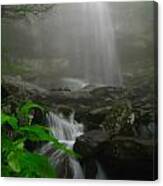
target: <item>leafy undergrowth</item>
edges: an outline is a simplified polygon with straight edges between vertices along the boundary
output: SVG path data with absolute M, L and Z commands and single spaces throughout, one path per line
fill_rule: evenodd
M 49 161 L 47 156 L 41 154 L 36 150 L 30 151 L 26 146 L 26 141 L 30 141 L 32 143 L 40 143 L 51 142 L 55 149 L 59 149 L 63 151 L 66 155 L 76 157 L 80 157 L 74 151 L 68 148 L 63 144 L 58 141 L 55 137 L 50 134 L 49 128 L 42 124 L 32 123 L 34 110 L 39 108 L 41 112 L 44 112 L 44 108 L 37 104 L 32 102 L 33 101 L 29 101 L 21 105 L 18 109 L 17 113 L 14 114 L 1 112 L 2 137 L 1 135 L 2 143 L 2 148 L 1 146 L 2 152 L 2 176 L 7 177 L 37 177 L 52 178 L 57 177 L 57 170 L 53 167 L 51 165 Z

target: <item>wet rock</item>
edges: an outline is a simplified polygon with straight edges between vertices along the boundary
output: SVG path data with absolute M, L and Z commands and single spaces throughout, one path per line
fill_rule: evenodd
M 87 158 L 89 159 L 85 159 L 83 165 L 84 174 L 86 179 L 95 179 L 96 178 L 97 170 L 96 160 L 92 158 Z
M 93 130 L 88 132 L 87 132 L 83 135 L 82 135 L 76 139 L 76 141 L 74 145 L 74 150 L 82 156 L 82 158 L 86 158 L 94 156 L 96 156 L 94 155 L 100 151 L 101 144 L 102 144 L 107 141 L 108 137 L 107 133 L 104 132 L 100 130 Z
M 56 113 L 61 114 L 62 114 L 62 116 L 68 119 L 70 119 L 70 116 L 75 113 L 74 112 L 73 108 L 70 107 L 65 105 L 57 105 L 56 109 Z
M 125 90 L 124 88 L 120 87 L 114 87 L 100 86 L 102 87 L 98 87 L 94 89 L 90 92 L 93 96 L 100 97 L 108 97 L 113 98 L 117 96 L 121 96 L 122 94 Z
M 105 115 L 101 114 L 99 114 L 93 115 L 87 112 L 88 113 L 75 113 L 75 119 L 80 122 L 83 123 L 85 128 L 84 127 L 85 131 L 95 130 L 97 130 L 101 129 L 100 125 L 103 121 L 105 119 Z
M 2 83 L 4 87 L 5 85 L 7 93 L 10 95 L 21 98 L 33 97 L 37 95 L 38 95 L 42 98 L 43 98 L 49 95 L 49 91 L 45 90 L 46 89 L 41 88 L 38 86 L 27 82 L 17 77 L 7 76 L 3 76 L 2 79 Z
M 94 178 L 97 172 L 97 168 L 95 160 L 98 160 L 107 175 L 108 179 L 128 179 L 132 180 L 136 179 L 145 180 L 154 180 L 153 174 L 153 170 L 156 169 L 154 162 L 157 158 L 157 150 L 157 146 L 154 142 L 154 140 L 146 140 L 132 137 L 118 136 L 116 135 L 109 139 L 108 134 L 99 130 L 94 130 L 85 133 L 85 134 L 77 138 L 74 148 L 75 151 L 81 154 L 82 158 L 81 160 L 84 171 L 87 178 Z M 91 174 L 90 170 L 94 171 Z
M 57 172 L 58 179 L 59 178 L 73 178 L 73 172 L 70 166 L 70 159 L 69 158 L 65 156 L 62 161 L 63 162 L 61 162 L 56 166 Z
M 98 108 L 95 109 L 90 112 L 92 115 L 101 114 L 106 114 L 110 111 L 112 107 L 110 106 L 107 106 Z
M 119 137 L 115 137 L 115 139 L 111 140 L 111 141 L 104 144 L 103 145 L 103 150 L 98 153 L 98 159 L 107 175 L 109 179 L 126 179 L 133 180 L 137 179 L 142 180 L 152 180 L 154 179 L 153 170 L 155 169 L 154 164 L 155 159 L 157 156 L 155 158 L 154 150 L 153 141 L 142 140 L 132 139 L 134 138 Z

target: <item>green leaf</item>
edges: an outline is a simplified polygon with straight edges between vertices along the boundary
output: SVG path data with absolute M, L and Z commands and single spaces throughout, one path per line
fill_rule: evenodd
M 21 167 L 19 161 L 19 155 L 21 154 L 17 153 L 13 152 L 15 151 L 11 151 L 7 158 L 8 162 L 8 163 L 10 167 L 14 172 L 19 173 L 21 171 Z
M 28 126 L 22 127 L 19 129 L 22 133 L 23 131 L 25 136 L 26 134 L 27 138 L 29 138 L 30 140 L 37 141 L 53 141 L 53 137 L 48 133 L 48 130 L 43 127 L 38 125 L 33 125 L 35 126 Z
M 18 173 L 19 176 L 28 177 L 40 177 L 49 178 L 56 177 L 56 175 L 55 168 L 52 167 L 49 162 L 47 157 L 45 156 L 34 153 L 31 153 L 27 151 L 26 152 L 22 151 L 11 151 L 7 158 L 9 167 L 10 167 L 13 172 Z
M 18 121 L 16 117 L 8 115 L 4 113 L 1 113 L 1 125 L 9 124 L 13 129 L 17 129 L 18 127 Z
M 5 152 L 3 153 L 8 153 L 14 149 L 14 147 L 13 143 L 6 135 L 2 134 L 2 138 L 1 145 L 2 153 Z
M 23 173 L 25 177 L 30 177 L 34 175 L 36 176 L 34 177 L 40 177 L 49 178 L 56 177 L 56 173 L 55 170 L 50 164 L 47 157 L 42 155 L 37 154 L 28 152 L 24 152 L 26 153 L 22 153 L 22 155 L 20 157 L 20 162 L 22 171 L 22 175 Z
M 11 169 L 8 165 L 2 165 L 1 168 L 1 176 L 4 177 L 10 177 L 11 175 L 12 170 Z
M 28 139 L 32 141 L 42 141 L 51 142 L 54 149 L 58 149 L 62 151 L 67 155 L 79 158 L 80 156 L 71 149 L 66 146 L 66 145 L 61 143 L 49 132 L 49 128 L 42 126 L 38 125 L 28 126 L 30 125 L 19 126 L 17 122 L 21 119 L 26 119 L 22 122 L 25 124 L 29 118 L 29 114 L 30 115 L 33 108 L 38 108 L 43 111 L 42 107 L 38 105 L 33 103 L 32 101 L 29 101 L 19 108 L 19 112 L 17 114 L 17 118 L 11 115 L 11 116 L 5 113 L 1 114 L 2 125 L 8 124 L 12 126 L 16 131 L 16 138 L 10 139 L 4 132 L 2 135 L 2 164 L 3 170 L 2 168 L 3 173 L 2 174 L 7 176 L 30 177 L 56 177 L 57 175 L 55 171 L 55 168 L 51 166 L 47 157 L 43 155 L 38 154 L 27 151 L 24 147 L 24 141 Z
M 23 139 L 19 139 L 13 142 L 14 148 L 18 150 L 23 150 L 24 148 L 24 142 L 26 138 L 21 138 Z
M 44 141 L 53 142 L 53 145 L 55 149 L 59 149 L 61 150 L 68 155 L 75 157 L 80 157 L 79 154 L 76 153 L 71 149 L 67 147 L 63 144 L 58 141 L 55 137 L 50 135 L 48 130 L 44 127 L 37 125 L 33 126 L 29 126 L 21 127 L 20 130 L 22 132 L 24 132 L 24 136 L 27 136 L 25 137 L 32 141 Z
M 25 104 L 20 107 L 19 114 L 25 116 L 23 117 L 28 117 L 32 109 L 37 108 L 41 110 L 42 111 L 43 111 L 43 107 L 42 107 L 39 105 L 31 101 L 26 102 Z
M 57 139 L 54 138 L 53 143 L 53 145 L 55 149 L 60 149 L 61 150 L 66 154 L 76 158 L 81 158 L 80 154 L 79 154 L 75 152 L 64 144 L 60 143 Z

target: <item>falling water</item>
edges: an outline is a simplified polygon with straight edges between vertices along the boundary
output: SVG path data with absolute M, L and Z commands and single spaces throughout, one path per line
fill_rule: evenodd
M 101 166 L 101 165 L 97 160 L 96 162 L 97 170 L 96 179 L 102 179 L 106 180 L 107 178 L 107 177 L 104 171 Z
M 48 123 L 52 133 L 59 141 L 67 146 L 72 149 L 75 142 L 76 137 L 80 136 L 83 132 L 83 125 L 76 122 L 74 119 L 73 113 L 71 114 L 69 118 L 63 118 L 65 117 L 61 114 L 58 114 L 58 115 L 51 112 L 50 112 L 47 117 Z M 83 172 L 81 167 L 78 161 L 75 159 L 71 157 L 68 157 L 69 165 L 72 171 L 74 180 L 75 179 L 80 179 L 84 178 Z M 52 163 L 55 166 L 60 166 L 60 162 L 61 164 L 67 156 L 61 151 L 60 150 L 56 150 L 50 155 L 50 159 Z M 46 144 L 41 150 L 42 153 L 44 154 L 48 154 L 51 150 L 51 144 L 49 143 L 50 144 Z
M 51 112 L 47 115 L 47 120 L 52 133 L 59 141 L 60 142 L 64 144 L 68 147 L 72 149 L 75 142 L 75 139 L 79 136 L 83 134 L 83 125 L 79 123 L 77 123 L 74 119 L 74 113 L 70 114 L 69 118 L 65 118 L 63 114 L 62 113 L 58 114 L 55 114 Z M 50 155 L 50 159 L 51 163 L 56 167 L 63 166 L 65 165 L 61 165 L 67 157 L 68 159 L 69 165 L 68 165 L 71 169 L 73 174 L 72 178 L 77 179 L 84 179 L 84 176 L 82 168 L 79 162 L 75 159 L 71 157 L 65 155 L 61 150 L 57 150 L 53 151 L 53 148 L 51 143 L 48 143 L 43 146 L 40 153 Z M 107 177 L 99 162 L 96 160 L 97 171 L 96 175 L 96 179 L 107 179 Z M 66 167 L 63 168 L 66 169 Z
M 34 18 L 29 16 L 29 20 L 13 21 L 9 29 L 9 33 L 5 32 L 4 35 L 7 43 L 12 43 L 11 50 L 13 57 L 19 60 L 20 56 L 29 65 L 30 61 L 34 71 L 34 77 L 40 73 L 44 75 L 43 77 L 39 76 L 36 82 L 48 86 L 55 86 L 56 81 L 61 80 L 66 78 L 71 79 L 79 79 L 83 81 L 86 81 L 90 84 L 96 84 L 112 86 L 122 86 L 122 80 L 120 67 L 114 33 L 114 30 L 110 13 L 110 5 L 106 2 L 96 2 L 94 3 L 86 3 L 54 4 L 53 8 L 43 14 L 41 18 Z M 45 76 L 49 80 L 45 80 Z M 12 37 L 16 35 L 18 37 Z
M 121 85 L 121 80 L 120 69 L 117 56 L 115 43 L 114 32 L 110 15 L 109 9 L 109 5 L 106 3 L 102 3 L 98 2 L 97 3 L 68 4 L 59 6 L 58 11 L 55 17 L 54 21 L 58 30 L 58 31 L 55 35 L 57 46 L 58 53 L 66 58 L 68 58 L 70 67 L 69 72 L 67 76 L 71 78 L 80 78 L 88 81 L 92 84 L 98 83 L 99 84 L 113 85 L 114 86 Z

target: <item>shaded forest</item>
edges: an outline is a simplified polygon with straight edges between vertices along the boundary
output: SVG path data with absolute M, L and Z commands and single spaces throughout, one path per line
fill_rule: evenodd
M 119 179 L 142 180 L 155 180 L 157 176 L 157 49 L 157 4 L 153 2 L 112 2 L 108 3 L 87 3 L 43 5 L 2 5 L 2 39 L 1 43 L 2 49 L 1 63 L 2 75 L 1 89 L 2 107 L 1 118 L 2 138 L 2 176 L 9 177 L 37 177 L 60 178 L 89 179 Z

